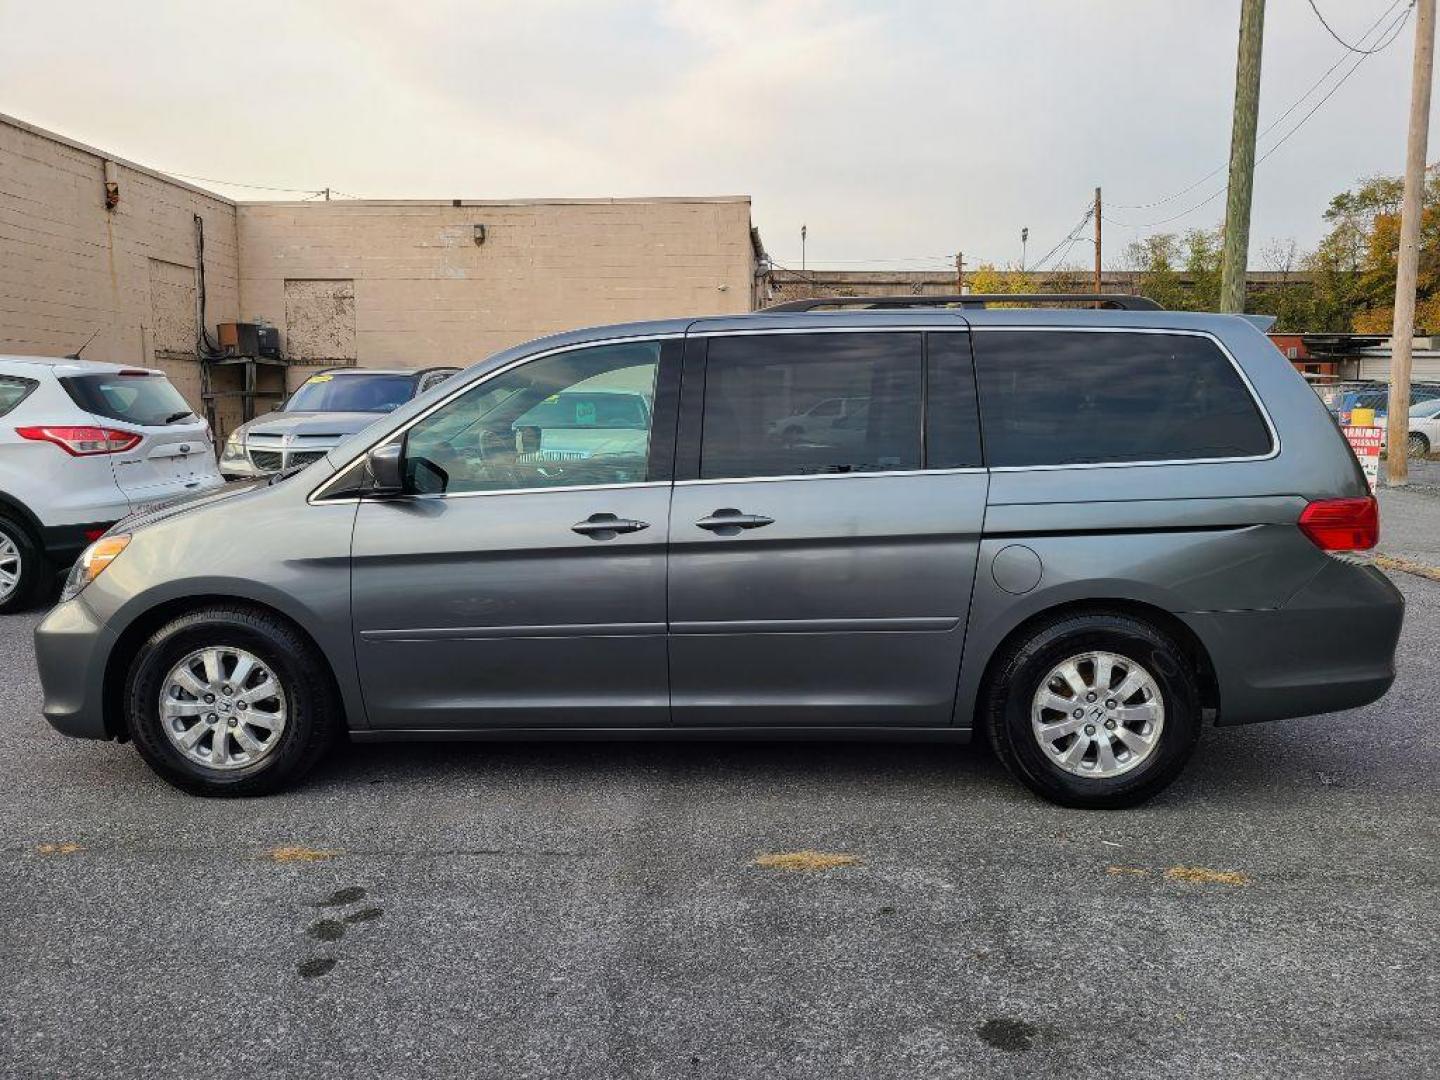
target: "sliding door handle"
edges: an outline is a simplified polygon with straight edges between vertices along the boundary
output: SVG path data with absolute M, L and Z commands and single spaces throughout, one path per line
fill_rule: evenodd
M 597 513 L 571 527 L 573 532 L 598 540 L 609 540 L 622 533 L 637 532 L 648 528 L 650 523 L 639 520 L 620 518 L 610 513 Z
M 724 536 L 736 536 L 743 530 L 759 528 L 773 524 L 775 519 L 764 515 L 743 513 L 733 508 L 716 509 L 710 516 L 695 522 L 696 527 Z

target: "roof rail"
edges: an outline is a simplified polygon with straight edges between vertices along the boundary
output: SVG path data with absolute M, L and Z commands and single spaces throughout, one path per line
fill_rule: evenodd
M 993 304 L 1010 304 L 1024 306 L 1064 303 L 1082 303 L 1122 310 L 1135 311 L 1164 310 L 1159 304 L 1147 297 L 1127 294 L 1073 293 L 1028 293 L 1024 294 L 973 294 L 848 297 L 838 296 L 813 298 L 786 302 L 764 308 L 757 313 L 763 314 L 858 308 L 875 310 L 926 307 L 950 307 L 981 309 Z

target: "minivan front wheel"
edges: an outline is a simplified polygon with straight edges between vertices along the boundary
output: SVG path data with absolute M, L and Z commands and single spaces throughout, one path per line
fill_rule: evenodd
M 1196 673 L 1188 656 L 1155 626 L 1123 613 L 1088 613 L 1061 617 L 1040 627 L 1005 650 L 990 685 L 986 722 L 996 754 L 1016 777 L 1039 794 L 1063 805 L 1093 808 L 1119 808 L 1145 801 L 1170 783 L 1188 760 L 1199 734 L 1201 714 Z
M 137 748 L 148 764 L 167 781 L 194 794 L 217 796 L 264 795 L 294 782 L 316 762 L 332 740 L 339 725 L 323 663 L 311 644 L 286 622 L 267 613 L 244 608 L 211 608 L 180 616 L 159 629 L 141 649 L 132 666 L 126 692 L 127 721 Z

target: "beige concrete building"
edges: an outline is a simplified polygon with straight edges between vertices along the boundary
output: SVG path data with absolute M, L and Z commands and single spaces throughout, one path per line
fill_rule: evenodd
M 569 327 L 676 315 L 734 313 L 754 309 L 762 256 L 747 197 L 530 200 L 236 202 L 11 118 L 0 115 L 0 353 L 65 355 L 98 333 L 86 357 L 162 368 L 199 408 L 201 327 L 212 336 L 221 321 L 267 322 L 278 327 L 292 385 L 316 365 L 415 366 L 470 363 L 508 345 Z M 239 401 L 222 398 L 216 419 L 222 435 L 239 419 Z

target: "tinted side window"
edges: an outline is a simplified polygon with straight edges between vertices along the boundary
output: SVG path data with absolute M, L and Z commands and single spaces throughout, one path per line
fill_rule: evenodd
M 919 469 L 921 457 L 921 339 L 917 333 L 853 333 L 716 336 L 708 345 L 701 440 L 700 477 L 715 478 L 866 472 Z
M 18 377 L 0 376 L 0 416 L 5 415 L 18 405 L 37 385 L 35 381 Z
M 969 335 L 965 333 L 932 333 L 927 336 L 927 357 L 926 467 L 934 469 L 973 467 L 982 465 L 980 430 L 977 415 L 975 385 L 971 357 Z
M 1192 335 L 1113 332 L 977 331 L 973 339 L 987 460 L 994 467 L 1141 461 L 1190 460 L 1264 455 L 1272 448 L 1269 433 L 1246 386 L 1226 356 L 1208 339 Z

